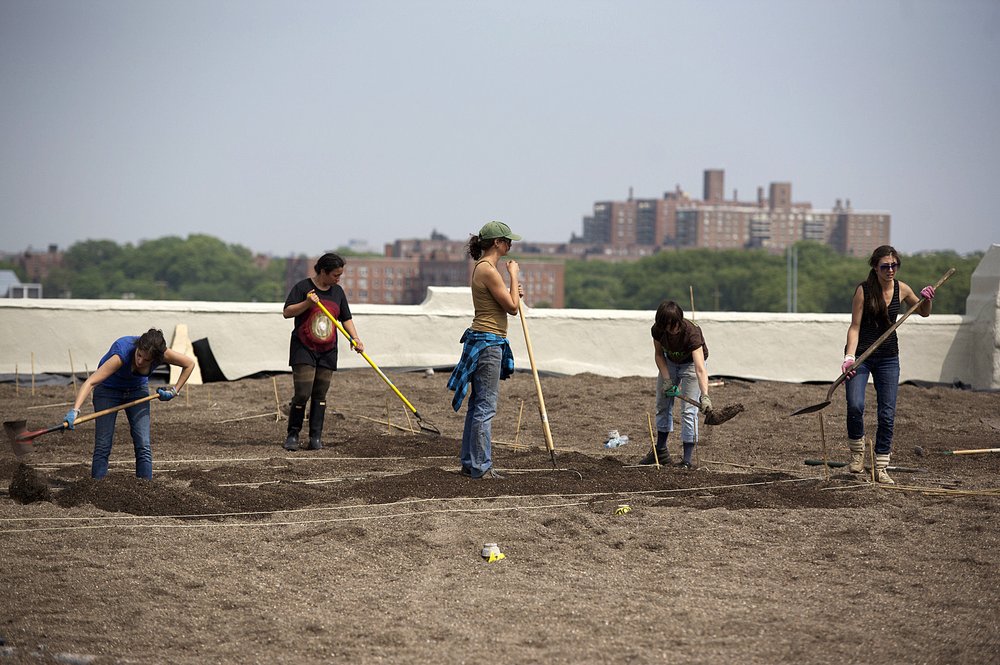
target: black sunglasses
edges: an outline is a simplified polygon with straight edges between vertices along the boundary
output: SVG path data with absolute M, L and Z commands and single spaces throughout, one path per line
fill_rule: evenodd
M 895 271 L 899 268 L 900 264 L 897 262 L 893 262 L 891 263 L 883 264 L 879 264 L 878 268 L 884 272 L 889 272 L 890 270 Z

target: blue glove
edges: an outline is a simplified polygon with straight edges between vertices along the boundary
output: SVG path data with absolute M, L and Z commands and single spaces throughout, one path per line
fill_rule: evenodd
M 168 401 L 176 396 L 177 392 L 175 387 L 171 386 L 168 388 L 158 388 L 157 391 L 160 401 Z
M 76 417 L 79 415 L 79 411 L 75 409 L 70 409 L 67 413 L 64 419 L 66 421 L 68 429 L 72 430 L 74 429 L 75 421 Z
M 663 393 L 664 398 L 670 398 L 677 397 L 680 393 L 680 389 L 678 385 L 674 385 L 669 387 L 664 388 Z

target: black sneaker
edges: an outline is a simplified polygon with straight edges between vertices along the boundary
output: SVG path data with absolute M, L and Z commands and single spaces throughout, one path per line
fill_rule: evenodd
M 657 452 L 658 457 L 654 456 L 654 453 L 651 449 L 644 458 L 637 463 L 640 465 L 652 465 L 656 464 L 658 459 L 660 465 L 670 465 L 671 462 L 670 457 L 665 451 L 662 453 Z
M 321 441 L 320 437 L 309 437 L 308 450 L 319 450 L 323 448 L 323 445 Z
M 672 465 L 673 466 L 677 468 L 681 468 L 688 469 L 694 468 L 690 462 L 680 461 Z
M 471 470 L 470 468 L 463 465 L 460 470 L 460 475 L 471 478 Z

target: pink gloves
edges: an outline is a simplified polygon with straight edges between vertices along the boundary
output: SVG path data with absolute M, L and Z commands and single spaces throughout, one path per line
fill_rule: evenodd
M 856 358 L 852 355 L 846 355 L 842 364 L 841 369 L 841 373 L 846 374 L 846 378 L 849 379 L 853 377 L 856 373 L 856 371 L 848 372 L 849 368 L 854 365 Z
M 927 300 L 933 300 L 935 296 L 935 290 L 933 286 L 929 285 L 923 288 L 920 292 L 920 295 Z

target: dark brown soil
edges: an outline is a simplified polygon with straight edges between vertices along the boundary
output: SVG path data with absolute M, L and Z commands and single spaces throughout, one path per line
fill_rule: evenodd
M 545 449 L 532 376 L 520 373 L 503 384 L 494 434 L 496 466 L 507 475 L 500 481 L 472 481 L 458 474 L 457 452 L 464 413 L 452 412 L 445 374 L 392 374 L 394 382 L 442 436 L 413 433 L 418 423 L 374 372 L 357 370 L 337 373 L 328 400 L 345 418 L 328 418 L 323 451 L 283 451 L 284 421 L 276 416 L 275 386 L 283 402 L 291 395 L 290 375 L 195 387 L 170 403 L 153 402 L 154 481 L 137 481 L 124 416 L 120 419 L 110 477 L 97 483 L 88 477 L 93 425 L 38 437 L 26 457 L 2 456 L 0 509 L 0 664 L 95 655 L 93 662 L 360 662 L 685 663 L 998 662 L 1000 606 L 999 454 L 947 455 L 946 450 L 1000 448 L 1000 394 L 902 386 L 892 464 L 919 470 L 894 473 L 896 488 L 874 488 L 864 477 L 803 462 L 824 456 L 823 421 L 827 459 L 845 461 L 843 395 L 818 414 L 788 417 L 794 409 L 823 401 L 828 387 L 731 380 L 712 389 L 716 408 L 745 404 L 745 411 L 719 426 L 703 426 L 694 469 L 636 467 L 648 448 L 653 379 L 592 376 L 541 378 L 556 452 Z M 68 408 L 72 388 L 19 388 L 0 384 L 0 415 L 37 429 L 57 423 Z M 611 428 L 629 436 L 629 444 L 609 451 L 601 446 Z M 485 542 L 496 542 L 506 558 L 489 564 L 479 554 Z

